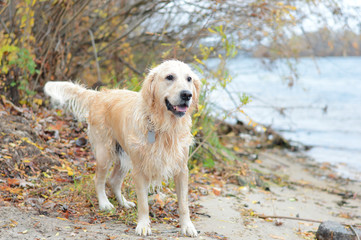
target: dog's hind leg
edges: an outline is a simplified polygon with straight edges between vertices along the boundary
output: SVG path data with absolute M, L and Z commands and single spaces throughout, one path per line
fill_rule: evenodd
M 123 151 L 122 152 L 121 150 L 116 153 L 119 155 L 119 159 L 115 161 L 112 173 L 108 182 L 120 205 L 128 209 L 135 206 L 134 202 L 127 201 L 122 194 L 121 191 L 122 184 L 124 179 L 126 175 L 129 171 L 131 167 L 130 159 L 128 155 Z
M 94 146 L 97 164 L 96 168 L 95 187 L 97 194 L 99 205 L 100 210 L 110 210 L 115 207 L 109 202 L 109 201 L 106 195 L 105 190 L 105 186 L 107 173 L 112 163 L 113 158 L 112 156 L 113 154 L 107 148 L 104 144 L 98 143 Z

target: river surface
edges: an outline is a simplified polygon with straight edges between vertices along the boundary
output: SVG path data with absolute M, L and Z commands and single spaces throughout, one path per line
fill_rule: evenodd
M 308 58 L 301 58 L 297 66 L 299 78 L 292 87 L 288 87 L 288 82 L 281 77 L 286 68 L 281 66 L 277 71 L 271 72 L 265 69 L 259 59 L 238 57 L 229 61 L 227 65 L 234 80 L 226 88 L 231 93 L 234 99 L 239 99 L 237 94 L 244 92 L 252 97 L 252 102 L 245 106 L 244 110 L 249 117 L 256 122 L 272 128 L 282 133 L 285 138 L 308 145 L 313 147 L 307 153 L 317 161 L 333 163 L 341 175 L 354 179 L 361 180 L 361 57 L 330 57 L 314 59 Z M 223 89 L 211 95 L 211 101 L 224 109 L 230 110 L 234 108 L 234 103 Z M 247 123 L 249 119 L 243 114 L 236 116 Z M 217 64 L 217 60 L 210 60 L 209 66 Z

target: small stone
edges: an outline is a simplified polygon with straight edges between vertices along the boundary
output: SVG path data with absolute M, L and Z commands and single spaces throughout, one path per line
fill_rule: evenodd
M 250 154 L 248 157 L 249 160 L 254 161 L 258 159 L 258 154 Z
M 205 196 L 206 195 L 208 195 L 208 190 L 207 189 L 202 187 L 198 187 L 199 190 L 201 194 Z
M 236 179 L 239 186 L 246 186 L 247 185 L 247 181 L 242 178 L 242 177 L 239 176 L 238 175 Z
M 356 239 L 356 235 L 354 234 L 352 230 L 344 226 L 337 222 L 330 221 L 326 221 L 321 223 L 316 233 L 316 238 L 319 240 L 354 240 Z M 354 227 L 355 230 L 360 237 L 361 235 L 361 230 Z
M 87 143 L 87 139 L 83 138 L 85 137 L 82 137 L 78 138 L 75 142 L 76 146 L 79 147 L 84 147 Z

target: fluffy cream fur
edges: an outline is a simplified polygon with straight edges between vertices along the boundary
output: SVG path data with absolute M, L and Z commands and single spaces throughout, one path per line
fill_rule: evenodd
M 131 207 L 135 205 L 127 200 L 122 196 L 120 189 L 122 182 L 131 165 L 133 180 L 135 184 L 138 200 L 138 225 L 135 232 L 140 235 L 149 235 L 151 231 L 149 224 L 149 211 L 147 203 L 147 193 L 150 184 L 159 185 L 162 181 L 174 176 L 179 203 L 180 221 L 182 233 L 191 236 L 196 236 L 197 232 L 190 220 L 187 199 L 188 168 L 187 163 L 189 147 L 192 143 L 192 136 L 190 132 L 191 124 L 191 114 L 197 107 L 200 86 L 200 82 L 198 78 L 187 65 L 179 61 L 171 60 L 165 62 L 151 70 L 144 81 L 140 93 L 126 90 L 110 90 L 100 91 L 87 90 L 79 85 L 68 82 L 48 82 L 44 89 L 46 94 L 50 96 L 54 102 L 71 110 L 78 119 L 86 119 L 89 125 L 88 134 L 97 160 L 96 187 L 100 208 L 105 210 L 113 207 L 105 195 L 105 183 L 106 173 L 114 161 L 115 166 L 109 182 L 120 204 L 125 207 Z M 180 93 L 185 90 L 193 94 L 188 102 L 190 106 L 183 116 L 178 116 L 167 108 L 166 100 L 174 106 L 181 103 Z M 148 132 L 152 130 L 155 134 L 155 143 L 148 142 Z M 118 142 L 125 152 L 116 152 L 116 146 Z M 172 80 L 166 79 L 170 75 L 174 76 Z

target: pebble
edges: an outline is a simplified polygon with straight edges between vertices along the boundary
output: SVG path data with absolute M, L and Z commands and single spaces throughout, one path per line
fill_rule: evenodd
M 356 236 L 352 230 L 348 228 L 337 222 L 331 221 L 325 221 L 320 224 L 316 234 L 316 238 L 319 240 L 352 240 L 356 239 Z M 354 227 L 355 230 L 360 237 L 361 235 L 361 230 Z

